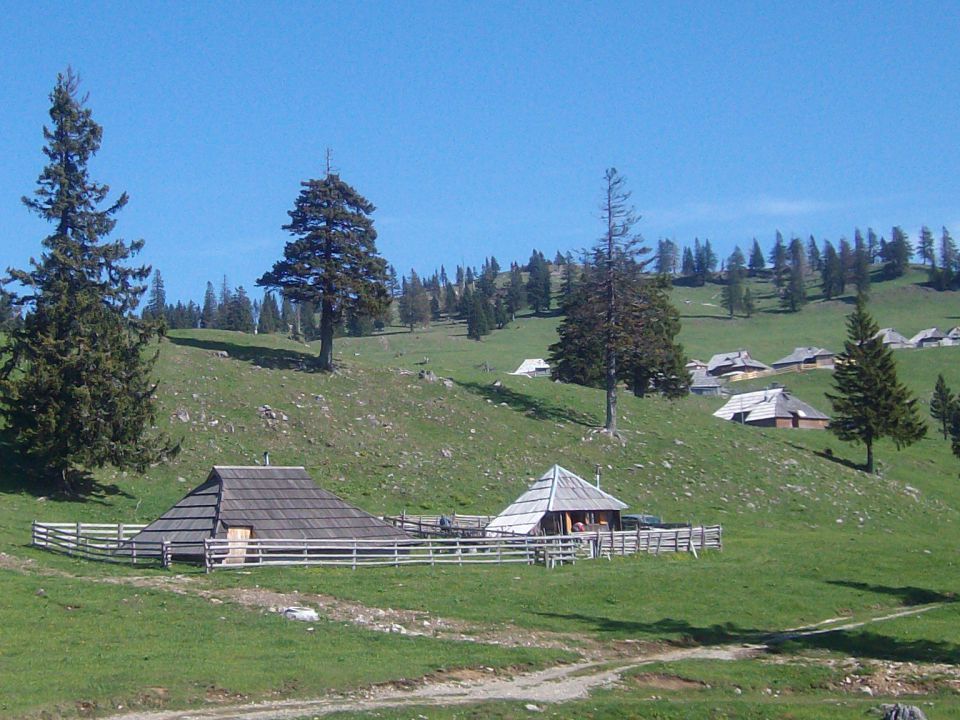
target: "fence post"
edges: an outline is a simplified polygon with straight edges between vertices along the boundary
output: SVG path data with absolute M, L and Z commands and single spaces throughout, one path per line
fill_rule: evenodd
M 161 564 L 163 568 L 168 569 L 171 563 L 171 549 L 169 541 L 163 540 L 161 544 Z
M 212 559 L 211 550 L 209 542 L 209 538 L 204 538 L 204 559 L 205 571 L 208 575 L 212 570 Z
M 352 565 L 352 569 L 355 570 L 357 569 L 357 541 L 355 538 L 353 541 Z

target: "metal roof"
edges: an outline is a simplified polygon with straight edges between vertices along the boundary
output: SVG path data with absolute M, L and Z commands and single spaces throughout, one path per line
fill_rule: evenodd
M 190 549 L 178 548 L 178 552 L 202 551 L 203 538 L 226 538 L 228 527 L 252 527 L 253 537 L 296 539 L 343 539 L 366 538 L 407 539 L 407 535 L 389 524 L 351 505 L 315 484 L 303 467 L 255 466 L 214 466 L 206 480 L 133 538 L 137 542 L 168 542 L 191 545 Z
M 920 331 L 917 334 L 910 338 L 909 342 L 915 345 L 918 345 L 924 342 L 940 342 L 948 335 L 936 327 L 932 327 Z
M 712 356 L 707 365 L 707 373 L 714 374 L 732 372 L 748 372 L 754 370 L 770 370 L 771 368 L 765 364 L 752 358 L 747 350 L 738 350 L 737 351 L 725 353 L 719 353 Z
M 627 505 L 559 465 L 554 465 L 524 493 L 487 525 L 486 531 L 520 534 L 526 534 L 534 530 L 545 514 L 552 511 L 617 510 L 625 509 Z
M 525 359 L 517 369 L 511 374 L 516 375 L 531 375 L 537 373 L 549 372 L 551 366 L 543 359 L 536 358 L 532 359 Z
M 901 334 L 892 328 L 882 328 L 876 333 L 874 337 L 879 337 L 884 345 L 891 344 L 895 344 L 912 345 L 911 341 Z
M 791 354 L 774 362 L 773 368 L 784 365 L 800 364 L 806 362 L 814 361 L 818 357 L 834 357 L 835 353 L 826 349 L 817 347 L 797 347 Z
M 727 420 L 732 420 L 736 417 L 740 417 L 744 423 L 757 422 L 774 418 L 791 418 L 795 415 L 804 419 L 830 420 L 828 416 L 790 394 L 785 388 L 771 388 L 766 390 L 744 393 L 733 396 L 725 405 L 713 413 L 714 416 Z

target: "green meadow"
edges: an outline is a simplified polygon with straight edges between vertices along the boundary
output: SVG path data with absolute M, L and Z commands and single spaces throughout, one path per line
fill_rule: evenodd
M 900 451 L 884 440 L 877 445 L 878 475 L 860 472 L 864 451 L 819 431 L 781 431 L 738 426 L 711 417 L 724 399 L 691 397 L 678 401 L 620 396 L 622 444 L 595 432 L 604 410 L 601 391 L 508 375 L 526 357 L 546 357 L 560 318 L 525 315 L 479 342 L 468 340 L 463 324 L 444 322 L 412 331 L 395 327 L 373 337 L 337 339 L 338 372 L 326 376 L 305 369 L 316 348 L 281 337 L 198 330 L 173 332 L 160 346 L 158 427 L 183 443 L 179 456 L 142 474 L 104 469 L 82 502 L 29 485 L 9 447 L 0 471 L 0 621 L 0 715 L 13 718 L 95 716 L 133 707 L 208 707 L 211 703 L 305 697 L 389 681 L 409 680 L 452 668 L 532 668 L 572 658 L 571 653 L 379 633 L 325 620 L 307 628 L 235 602 L 212 603 L 195 592 L 228 597 L 239 588 L 322 594 L 374 608 L 414 610 L 480 627 L 511 628 L 619 648 L 627 640 L 646 646 L 710 647 L 771 642 L 772 651 L 754 659 L 673 662 L 635 669 L 617 685 L 575 702 L 545 707 L 545 716 L 678 718 L 857 717 L 886 699 L 844 690 L 842 660 L 911 665 L 960 664 L 960 572 L 960 464 L 932 424 L 925 440 Z M 600 464 L 603 487 L 638 511 L 656 513 L 670 520 L 723 524 L 725 550 L 700 556 L 628 557 L 549 569 L 537 566 L 342 570 L 280 569 L 212 573 L 178 563 L 171 569 L 99 565 L 30 548 L 30 521 L 149 522 L 203 480 L 213 464 L 256 464 L 268 450 L 275 465 L 304 465 L 319 484 L 372 513 L 497 513 L 555 462 L 588 478 Z M 754 317 L 729 319 L 720 306 L 720 285 L 673 289 L 683 323 L 681 341 L 692 358 L 744 347 L 767 364 L 806 344 L 841 350 L 851 298 L 825 302 L 816 298 L 797 315 L 779 311 L 768 282 L 751 285 L 758 307 Z M 908 337 L 924 327 L 960 325 L 960 293 L 931 292 L 919 270 L 896 282 L 874 282 L 869 308 L 881 327 L 893 326 Z M 897 351 L 898 372 L 919 399 L 924 413 L 938 372 L 960 390 L 960 347 Z M 522 703 L 492 703 L 466 707 L 383 710 L 349 717 L 513 718 L 530 715 Z M 934 718 L 960 711 L 954 685 L 934 679 L 907 694 Z M 830 371 L 776 376 L 802 399 L 829 414 Z M 932 605 L 931 611 L 811 636 L 783 638 L 783 631 L 842 617 L 852 623 Z M 287 419 L 269 424 L 256 412 L 264 404 Z M 736 391 L 765 387 L 767 379 L 730 385 Z

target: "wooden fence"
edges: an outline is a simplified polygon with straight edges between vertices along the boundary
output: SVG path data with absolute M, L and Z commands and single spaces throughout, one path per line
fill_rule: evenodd
M 165 567 L 169 565 L 171 556 L 171 543 L 131 542 L 131 538 L 147 525 L 140 524 L 66 523 L 54 523 L 34 521 L 32 525 L 32 544 L 51 551 L 101 561 L 126 563 L 159 562 Z
M 376 540 L 329 540 L 252 538 L 244 540 L 208 539 L 204 541 L 203 561 L 207 570 L 276 565 L 349 567 L 375 566 L 505 564 L 542 564 L 550 568 L 582 559 L 641 553 L 691 552 L 695 555 L 707 549 L 722 549 L 722 526 L 697 526 L 664 529 L 654 528 L 631 531 L 595 531 L 557 536 L 428 537 L 392 541 Z M 177 543 L 135 543 L 130 540 L 146 525 L 137 524 L 51 523 L 35 521 L 32 527 L 32 545 L 53 551 L 94 560 L 127 563 L 150 562 L 167 567 L 177 550 Z
M 440 523 L 442 515 L 408 515 L 404 513 L 396 516 L 383 516 L 383 520 L 406 532 L 412 533 L 419 537 L 441 537 L 455 534 L 463 536 L 481 536 L 484 529 L 495 516 L 454 514 L 446 517 L 450 522 L 449 526 L 444 526 Z
M 314 566 L 348 567 L 375 566 L 499 564 L 543 564 L 549 567 L 575 561 L 578 555 L 592 556 L 593 549 L 589 539 L 570 536 L 528 536 L 505 538 L 414 538 L 394 541 L 370 540 L 251 539 L 247 540 L 205 539 L 205 565 L 207 570 L 236 568 L 253 565 Z

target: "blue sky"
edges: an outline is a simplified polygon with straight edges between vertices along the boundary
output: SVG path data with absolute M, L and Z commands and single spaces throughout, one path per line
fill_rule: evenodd
M 0 3 L 0 149 L 0 266 L 24 267 L 49 229 L 22 206 L 43 165 L 41 132 L 57 72 L 71 64 L 80 74 L 95 118 L 104 128 L 103 146 L 92 166 L 93 177 L 132 196 L 118 223 L 117 236 L 147 240 L 142 259 L 162 271 L 169 299 L 200 299 L 207 279 L 253 288 L 255 280 L 279 258 L 288 236 L 281 230 L 303 179 L 322 176 L 327 146 L 342 176 L 375 204 L 380 252 L 401 272 L 481 263 L 485 256 L 524 261 L 535 246 L 549 255 L 590 245 L 602 231 L 598 209 L 604 169 L 615 165 L 628 180 L 645 239 L 672 238 L 683 244 L 708 237 L 722 256 L 757 237 L 767 250 L 776 232 L 837 240 L 869 225 L 888 237 L 891 225 L 900 224 L 915 238 L 921 223 L 960 231 L 960 68 L 955 47 L 960 33 L 960 3 L 494 2 Z

